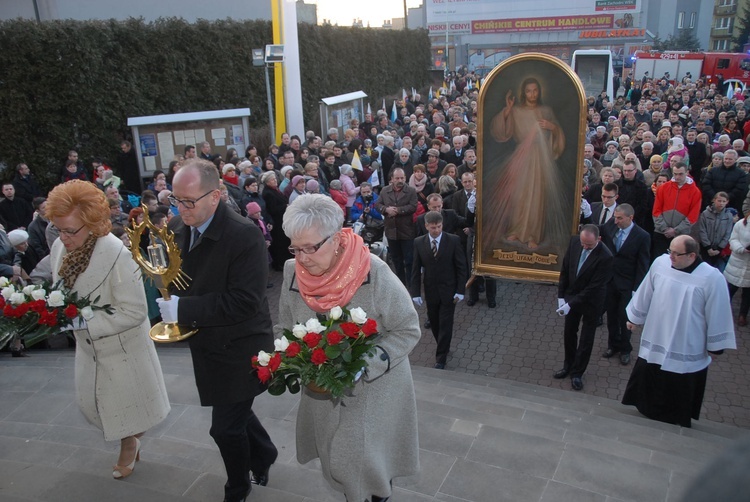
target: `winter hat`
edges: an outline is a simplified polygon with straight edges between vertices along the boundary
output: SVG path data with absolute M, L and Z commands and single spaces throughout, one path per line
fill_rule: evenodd
M 256 212 L 261 211 L 261 209 L 260 205 L 256 202 L 250 202 L 246 205 L 246 209 L 248 214 L 252 214 Z
M 8 237 L 11 243 L 14 247 L 28 241 L 29 235 L 27 232 L 21 229 L 15 229 L 7 234 Z

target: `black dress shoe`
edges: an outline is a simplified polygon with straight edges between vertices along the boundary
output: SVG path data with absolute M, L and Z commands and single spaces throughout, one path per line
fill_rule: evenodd
M 617 354 L 618 351 L 616 351 L 610 348 L 608 348 L 602 355 L 603 358 L 607 358 L 608 359 L 612 357 Z
M 429 320 L 429 319 L 425 321 L 423 325 L 425 329 L 429 329 L 431 328 L 431 324 Z
M 492 308 L 496 308 L 497 305 L 495 301 L 488 301 L 488 307 L 492 309 Z
M 469 306 L 470 307 L 475 305 L 476 304 L 476 300 L 470 300 L 472 299 L 468 300 L 467 301 L 467 306 Z
M 568 368 L 564 368 L 562 369 L 557 371 L 553 374 L 553 378 L 558 379 L 562 379 L 568 376 L 569 374 L 569 370 Z
M 257 474 L 253 472 L 250 479 L 251 484 L 262 486 L 266 486 L 268 482 L 269 478 L 269 473 L 270 467 L 262 472 Z
M 580 377 L 572 377 L 571 380 L 572 389 L 576 391 L 579 391 L 583 389 L 583 385 L 582 380 Z
M 631 357 L 629 353 L 625 354 L 621 354 L 620 357 L 620 361 L 622 365 L 627 365 L 630 363 Z
M 437 369 L 445 369 L 445 363 L 435 363 L 434 368 Z

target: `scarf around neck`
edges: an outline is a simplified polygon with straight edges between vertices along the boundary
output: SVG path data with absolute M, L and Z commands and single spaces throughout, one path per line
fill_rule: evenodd
M 344 228 L 341 232 L 341 242 L 338 251 L 339 257 L 336 263 L 330 269 L 320 276 L 313 276 L 296 260 L 295 265 L 295 272 L 301 296 L 304 302 L 315 312 L 324 313 L 336 306 L 344 307 L 349 303 L 370 272 L 370 252 L 359 235 L 354 234 L 351 228 Z
M 415 175 L 413 173 L 409 181 L 409 185 L 414 188 L 418 192 L 420 192 L 425 188 L 428 178 L 426 175 L 422 178 L 422 182 L 417 180 Z
M 97 238 L 92 233 L 80 247 L 70 252 L 63 257 L 62 264 L 59 271 L 59 276 L 63 279 L 65 288 L 72 289 L 79 275 L 85 271 L 88 267 L 90 259 L 97 241 Z

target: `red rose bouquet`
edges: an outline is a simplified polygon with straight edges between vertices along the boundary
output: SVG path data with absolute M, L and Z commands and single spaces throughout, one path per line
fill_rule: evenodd
M 89 320 L 95 310 L 102 310 L 110 314 L 115 313 L 111 305 L 96 305 L 100 297 L 91 300 L 87 297 L 80 298 L 77 293 L 65 289 L 60 281 L 54 285 L 45 284 L 41 286 L 31 285 L 21 288 L 12 284 L 5 278 L 0 278 L 0 349 L 14 337 L 20 337 L 27 347 L 36 343 L 70 325 L 77 319 Z
M 268 392 L 273 395 L 280 395 L 287 391 L 297 393 L 303 385 L 317 391 L 330 393 L 335 398 L 341 397 L 347 389 L 352 388 L 367 366 L 367 357 L 374 355 L 377 339 L 379 335 L 376 321 L 367 318 L 365 311 L 360 308 L 348 309 L 336 306 L 325 316 L 310 319 L 304 324 L 297 324 L 291 329 L 285 329 L 281 338 L 275 340 L 275 350 L 270 354 L 264 351 L 253 357 L 252 363 L 262 383 L 268 383 Z

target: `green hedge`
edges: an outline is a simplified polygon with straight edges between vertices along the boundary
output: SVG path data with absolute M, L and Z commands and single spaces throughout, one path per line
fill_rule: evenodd
M 262 68 L 253 67 L 251 50 L 273 42 L 270 21 L 200 21 L 192 24 L 172 17 L 146 24 L 141 18 L 124 21 L 57 21 L 40 23 L 22 20 L 0 21 L 0 142 L 0 161 L 9 167 L 4 177 L 12 176 L 13 166 L 25 160 L 48 186 L 55 183 L 68 150 L 74 147 L 86 162 L 97 155 L 114 163 L 120 140 L 130 135 L 126 117 L 245 107 L 252 108 L 251 128 L 267 124 L 265 81 Z M 385 96 L 400 95 L 400 89 L 427 85 L 430 60 L 430 43 L 425 30 L 389 31 L 299 24 L 299 35 L 305 127 L 317 130 L 318 101 L 322 97 L 363 89 L 372 99 L 373 107 Z

